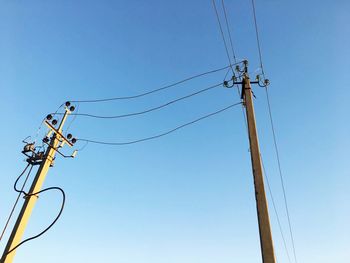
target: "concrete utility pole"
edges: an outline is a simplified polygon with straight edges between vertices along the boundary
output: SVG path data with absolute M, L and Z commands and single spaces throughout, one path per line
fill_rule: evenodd
M 9 239 L 1 259 L 1 263 L 12 263 L 15 255 L 16 250 L 14 248 L 20 243 L 29 219 L 38 197 L 35 193 L 39 192 L 41 189 L 49 168 L 53 166 L 56 152 L 62 154 L 58 151 L 65 143 L 72 147 L 76 139 L 67 139 L 62 133 L 62 129 L 68 115 L 74 110 L 74 106 L 70 106 L 69 102 L 66 103 L 65 113 L 57 129 L 53 126 L 57 125 L 57 120 L 49 121 L 53 118 L 49 114 L 45 122 L 50 130 L 46 137 L 42 140 L 49 146 L 46 151 L 40 159 L 33 148 L 22 153 L 30 152 L 32 156 L 26 155 L 30 158 L 26 159 L 31 165 L 40 164 L 39 168 L 28 193 L 25 197 L 25 201 L 20 212 Z M 75 153 L 71 156 L 64 156 L 67 157 L 74 157 Z M 29 145 L 34 147 L 34 144 L 27 144 Z M 67 135 L 68 138 L 73 136 Z
M 251 84 L 247 71 L 247 62 L 245 62 L 245 66 L 242 84 L 242 96 L 245 107 L 248 126 L 251 159 L 254 182 L 256 202 L 257 212 L 259 227 L 260 240 L 263 263 L 276 263 L 275 256 L 270 223 L 268 210 L 268 206 L 265 192 L 262 165 L 260 154 L 254 109 L 252 95 Z M 255 81 L 251 83 L 260 83 Z

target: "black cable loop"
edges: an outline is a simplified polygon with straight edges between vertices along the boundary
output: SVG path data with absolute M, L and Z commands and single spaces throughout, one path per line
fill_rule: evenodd
M 22 245 L 27 242 L 35 239 L 41 236 L 49 230 L 57 221 L 60 217 L 63 211 L 65 203 L 65 199 L 66 199 L 65 193 L 63 189 L 59 187 L 49 187 L 31 194 L 26 193 L 23 191 L 20 192 L 25 194 L 25 198 L 28 198 L 34 195 L 37 195 L 44 192 L 52 190 L 57 190 L 61 192 L 62 196 L 62 202 L 60 210 L 57 216 L 56 217 L 49 226 L 42 231 L 38 234 L 26 239 L 22 241 L 10 250 L 6 255 L 6 256 L 15 250 Z
M 18 203 L 19 199 L 21 195 L 21 193 L 20 193 L 24 188 L 31 172 L 32 166 L 28 173 L 19 193 L 14 204 L 8 217 L 4 227 L 1 234 L 0 238 L 0 242 L 1 241 L 3 237 L 11 219 L 15 209 Z M 23 176 L 29 167 L 31 165 L 28 163 L 24 170 L 21 173 L 16 181 L 16 184 L 19 179 L 19 178 Z
M 61 207 L 58 214 L 49 226 L 42 231 L 38 234 L 26 239 L 22 241 L 10 250 L 9 250 L 5 256 L 6 256 L 28 241 L 33 240 L 41 236 L 45 233 L 57 222 L 61 215 L 63 211 L 65 203 L 66 198 L 65 193 L 63 189 L 59 187 L 49 187 L 36 192 L 30 194 L 24 191 L 23 192 L 23 187 L 21 190 L 17 189 L 17 184 L 19 180 L 23 175 L 29 166 L 29 163 L 26 168 L 17 178 L 14 184 L 14 190 L 20 194 L 24 194 L 24 198 L 29 198 L 36 195 L 52 190 L 58 190 L 62 195 L 62 202 Z M 29 172 L 30 173 L 33 167 L 33 165 L 32 165 Z M 2 257 L 1 262 L 4 260 Z

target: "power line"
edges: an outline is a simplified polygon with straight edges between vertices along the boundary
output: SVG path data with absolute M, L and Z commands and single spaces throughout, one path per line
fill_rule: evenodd
M 100 141 L 88 139 L 78 139 L 79 141 L 83 141 L 96 144 L 109 145 L 119 146 L 124 145 L 128 145 L 142 142 L 159 138 L 165 136 L 178 130 L 185 127 L 215 115 L 227 110 L 235 106 L 242 104 L 241 102 L 233 104 L 232 104 L 228 106 L 217 111 L 211 113 L 207 115 L 201 117 L 192 121 L 179 126 L 166 132 L 153 136 L 140 139 L 126 142 L 112 142 Z
M 265 75 L 264 70 L 262 59 L 262 55 L 260 41 L 259 32 L 258 28 L 256 15 L 255 0 L 251 0 L 252 4 L 253 14 L 255 28 L 256 38 L 258 49 L 260 64 L 260 65 L 264 79 L 265 79 Z
M 226 24 L 227 29 L 229 37 L 231 49 L 233 56 L 234 62 L 236 62 L 237 61 L 236 56 L 233 45 L 233 43 L 232 39 L 229 25 L 227 15 L 226 8 L 224 2 L 224 0 L 220 1 L 222 2 L 222 6 L 223 6 L 224 13 Z
M 194 96 L 199 94 L 210 90 L 213 89 L 222 85 L 222 83 L 219 83 L 198 91 L 182 97 L 176 99 L 168 102 L 159 106 L 148 109 L 143 111 L 119 115 L 106 116 L 96 115 L 84 113 L 72 113 L 71 115 L 77 116 L 81 116 L 94 118 L 107 119 L 114 119 L 128 117 L 145 114 L 153 111 L 161 109 L 175 103 L 185 99 L 187 99 Z M 65 113 L 56 113 L 59 115 L 63 115 Z
M 272 114 L 269 96 L 267 87 L 265 89 L 269 115 L 274 144 L 279 173 L 280 180 L 283 193 L 285 207 L 288 221 L 289 229 L 290 234 L 292 243 L 293 251 L 295 262 L 298 262 L 297 259 L 294 241 L 293 233 L 292 229 L 290 216 L 287 199 L 285 187 L 284 179 L 283 177 L 281 165 L 279 152 L 277 142 L 276 136 Z
M 233 68 L 232 67 L 231 58 L 229 53 L 228 48 L 225 37 L 222 27 L 220 19 L 216 5 L 215 0 L 212 0 L 213 5 L 215 12 L 217 20 L 221 34 L 224 45 L 226 52 L 227 57 L 233 74 L 234 74 Z
M 267 184 L 273 206 L 274 211 L 277 219 L 277 221 L 279 228 L 283 241 L 285 249 L 288 259 L 289 262 L 291 263 L 291 261 L 289 253 L 287 246 L 286 239 L 285 239 L 280 219 L 275 202 L 272 190 L 270 185 L 268 176 L 266 172 L 265 166 L 263 160 L 262 155 L 260 154 L 264 175 L 266 179 Z
M 279 154 L 276 137 L 274 126 L 271 109 L 268 91 L 267 87 L 265 88 L 269 115 L 271 127 L 273 136 L 274 144 L 279 171 L 279 175 L 283 192 L 284 202 L 287 216 L 290 235 L 292 243 L 293 253 L 295 262 L 298 263 L 297 259 L 294 240 L 289 211 L 286 194 L 283 176 L 281 166 Z M 261 47 L 258 27 L 256 15 L 255 0 L 251 0 L 253 13 L 253 14 L 256 36 L 258 51 L 259 55 L 260 65 L 264 79 L 266 79 L 264 69 L 262 57 Z
M 224 0 L 221 1 L 224 12 L 225 21 L 226 23 L 226 27 L 228 32 L 230 43 L 231 48 L 234 60 L 235 63 L 237 61 L 236 57 L 236 53 L 234 50 L 233 42 L 232 39 L 231 34 L 231 30 L 228 21 L 228 17 Z M 242 106 L 242 111 L 243 119 L 246 129 L 247 131 L 248 129 L 247 122 L 243 107 Z M 241 97 L 241 92 L 240 92 L 238 84 L 236 86 L 237 88 L 237 92 L 240 99 Z M 232 71 L 232 66 L 231 69 Z
M 230 62 L 230 65 L 220 68 L 209 71 L 195 75 L 168 85 L 143 93 L 131 96 L 116 97 L 100 99 L 88 100 L 72 100 L 69 102 L 78 103 L 94 103 L 111 101 L 118 100 L 123 100 L 140 98 L 141 97 L 164 90 L 165 90 L 178 85 L 194 79 L 197 78 L 210 74 L 218 72 L 224 70 L 233 66 L 234 65 L 241 63 L 242 62 L 238 62 L 232 65 Z

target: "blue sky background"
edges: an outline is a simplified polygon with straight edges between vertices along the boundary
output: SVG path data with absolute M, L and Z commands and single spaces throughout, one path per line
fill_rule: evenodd
M 157 140 L 123 147 L 109 147 L 90 144 L 72 160 L 57 158 L 55 167 L 49 171 L 45 186 L 60 186 L 66 190 L 67 204 L 62 217 L 52 230 L 40 238 L 24 245 L 18 250 L 15 261 L 55 262 L 191 263 L 228 262 L 252 263 L 261 262 L 250 159 L 241 108 L 237 107 L 219 115 Z M 43 117 L 68 99 L 90 99 L 135 94 L 228 64 L 211 1 L 0 1 L 0 66 L 2 161 L 0 192 L 0 222 L 2 227 L 16 197 L 11 185 L 24 167 L 21 140 L 29 135 L 34 135 Z M 350 261 L 349 190 L 349 107 L 350 55 L 349 0 L 300 1 L 257 0 L 256 6 L 266 73 L 271 81 L 270 94 L 291 216 L 298 262 L 345 263 Z M 153 135 L 239 101 L 236 90 L 218 88 L 154 113 L 133 118 L 107 121 L 79 118 L 70 126 L 70 131 L 79 138 L 125 141 Z M 138 100 L 80 106 L 80 113 L 115 114 L 132 112 L 158 105 L 221 81 L 226 72 L 220 72 Z M 289 249 L 291 248 L 264 92 L 263 88 L 255 87 L 255 102 L 261 149 Z M 259 66 L 250 1 L 230 1 L 226 1 L 237 57 L 249 59 L 251 72 Z M 40 197 L 25 235 L 29 237 L 47 226 L 56 215 L 61 200 L 57 193 L 48 193 Z M 269 195 L 271 220 L 278 262 L 288 262 Z M 0 245 L 3 251 L 7 235 Z

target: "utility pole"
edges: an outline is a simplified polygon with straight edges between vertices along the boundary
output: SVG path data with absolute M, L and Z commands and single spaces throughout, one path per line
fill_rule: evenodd
M 62 133 L 63 126 L 69 114 L 74 110 L 74 106 L 70 106 L 70 102 L 66 102 L 65 112 L 57 129 L 55 127 L 58 121 L 54 119 L 51 121 L 53 115 L 48 115 L 45 122 L 49 129 L 47 136 L 42 141 L 47 144 L 48 147 L 45 153 L 43 152 L 35 152 L 34 143 L 28 143 L 24 148 L 23 153 L 28 157 L 27 162 L 33 165 L 40 165 L 29 191 L 27 195 L 24 196 L 25 200 L 12 231 L 9 239 L 2 256 L 1 263 L 12 263 L 15 255 L 16 250 L 14 248 L 20 243 L 31 214 L 36 202 L 38 198 L 37 192 L 41 190 L 44 181 L 50 167 L 52 167 L 55 159 L 56 152 L 65 157 L 75 157 L 76 151 L 70 156 L 66 156 L 58 150 L 63 147 L 64 144 L 68 144 L 71 148 L 76 140 L 71 134 L 67 134 L 67 139 Z
M 247 65 L 247 61 L 244 62 L 245 67 L 243 73 L 242 88 L 242 97 L 244 105 L 245 105 L 248 128 L 250 148 L 252 167 L 254 182 L 255 194 L 259 229 L 261 250 L 263 263 L 276 263 L 270 223 L 269 217 L 268 207 L 264 184 L 262 164 L 261 159 L 256 124 L 253 101 L 253 94 L 251 88 L 251 83 L 260 85 L 259 79 L 256 81 L 251 82 L 248 75 Z M 268 85 L 268 80 L 266 80 L 265 85 Z

